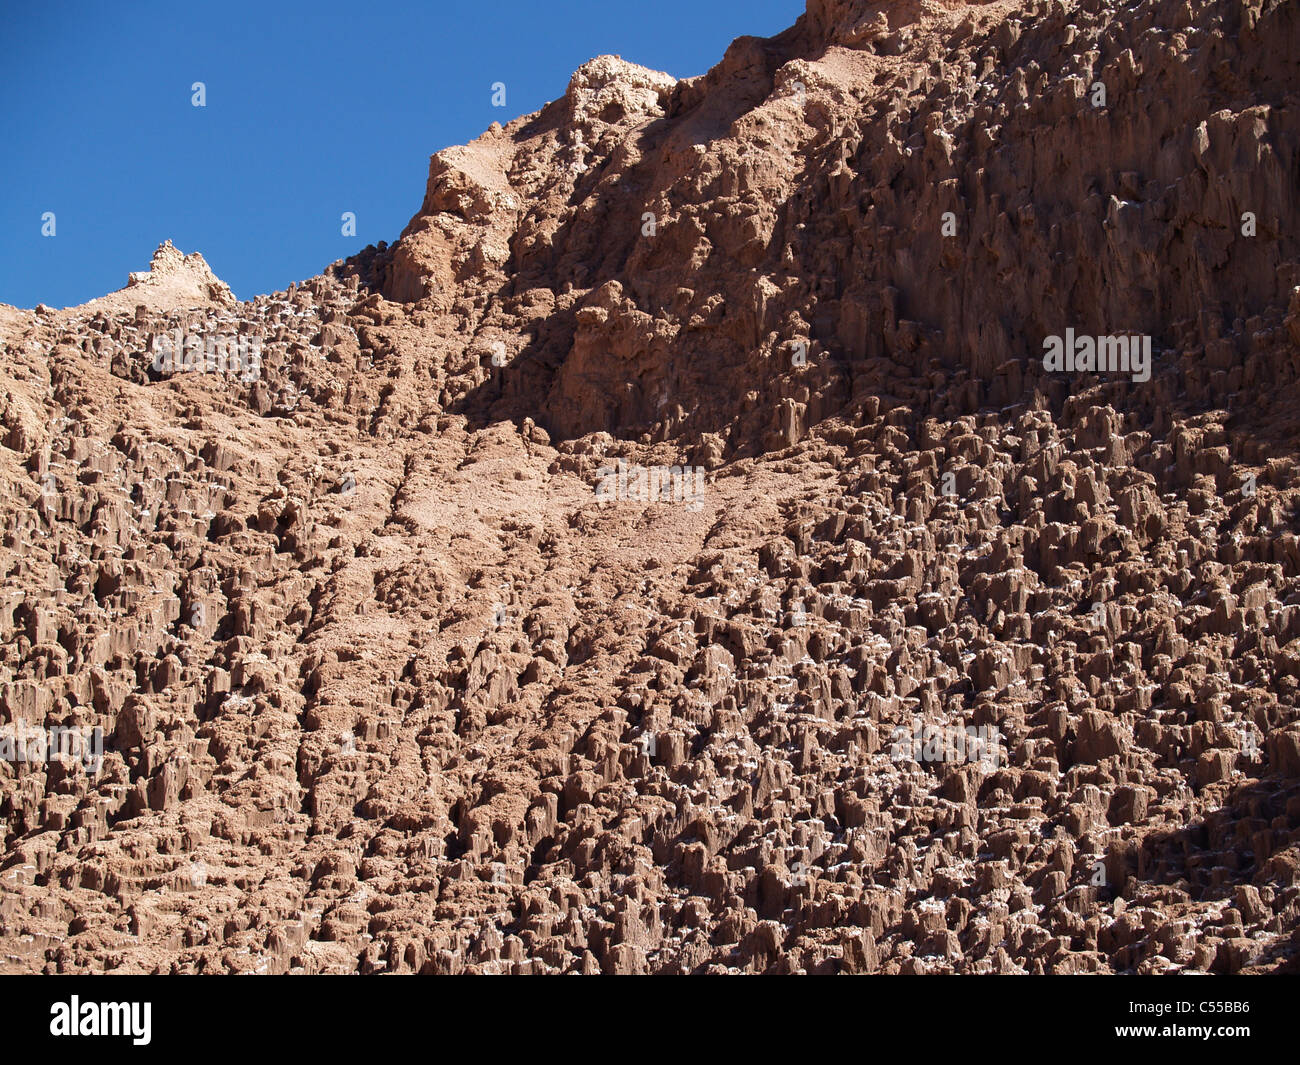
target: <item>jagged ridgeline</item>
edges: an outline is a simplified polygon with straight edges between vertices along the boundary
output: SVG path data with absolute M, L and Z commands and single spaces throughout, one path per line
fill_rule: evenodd
M 1293 3 L 811 3 L 794 27 L 771 39 L 740 37 L 708 74 L 680 81 L 607 55 L 588 62 L 549 106 L 432 157 L 424 201 L 403 233 L 284 291 L 239 302 L 201 259 L 166 244 L 124 290 L 67 310 L 0 308 L 0 970 L 20 972 L 1293 972 L 1300 898 L 1300 540 L 1297 536 L 1300 6 Z

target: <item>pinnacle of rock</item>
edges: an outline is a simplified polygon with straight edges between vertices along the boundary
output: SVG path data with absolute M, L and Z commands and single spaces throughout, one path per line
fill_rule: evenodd
M 236 302 L 228 286 L 214 274 L 200 253 L 184 254 L 168 239 L 158 246 L 152 257 L 149 270 L 130 273 L 125 291 L 134 291 L 138 296 L 141 289 L 167 294 L 170 299 L 183 299 L 189 295 L 203 302 L 232 303 Z
M 609 117 L 650 113 L 657 110 L 677 83 L 677 79 L 665 73 L 624 61 L 619 56 L 605 55 L 593 59 L 579 67 L 570 80 L 565 96 L 573 111 L 575 125 L 580 125 L 588 115 Z

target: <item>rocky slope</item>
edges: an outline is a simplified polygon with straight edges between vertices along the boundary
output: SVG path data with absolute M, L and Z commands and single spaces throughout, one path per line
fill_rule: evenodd
M 806 15 L 778 38 L 740 38 L 708 75 L 682 81 L 605 56 L 589 62 L 549 107 L 432 158 L 424 202 L 402 236 L 276 295 L 238 304 L 200 259 L 163 246 L 148 277 L 80 309 L 3 310 L 0 736 L 102 728 L 103 761 L 0 759 L 0 968 L 11 971 L 314 972 L 1243 972 L 1295 969 L 1300 937 L 1300 542 L 1296 524 L 1300 307 L 1300 9 L 1286 2 L 881 3 L 811 0 Z M 1047 368 L 1046 339 L 1148 336 L 1149 373 Z M 158 357 L 197 336 L 198 357 Z M 673 488 L 649 499 L 646 468 Z

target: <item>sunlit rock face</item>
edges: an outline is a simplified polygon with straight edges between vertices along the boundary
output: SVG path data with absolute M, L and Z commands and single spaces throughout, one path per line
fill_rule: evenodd
M 284 291 L 238 303 L 202 260 L 165 244 L 122 291 L 68 310 L 0 308 L 0 882 L 0 971 L 333 972 L 1252 972 L 1290 969 L 1300 889 L 1300 542 L 1296 529 L 1300 276 L 1295 203 L 1300 12 L 1290 3 L 813 3 L 794 27 L 771 39 L 739 37 L 709 73 L 681 81 L 607 55 L 588 62 L 548 107 L 432 156 L 423 200 L 403 234 Z

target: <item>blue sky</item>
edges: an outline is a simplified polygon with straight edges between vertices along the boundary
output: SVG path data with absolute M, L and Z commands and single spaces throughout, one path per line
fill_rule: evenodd
M 469 3 L 314 2 L 309 4 L 127 2 L 7 4 L 0 16 L 0 286 L 0 304 L 66 306 L 124 286 L 128 271 L 145 269 L 156 245 L 168 237 L 185 252 L 199 251 L 242 300 L 282 288 L 375 241 L 395 240 L 422 200 L 430 153 L 477 137 L 492 121 L 508 121 L 562 95 L 572 70 L 594 56 L 609 53 L 682 77 L 705 73 L 735 36 L 777 34 L 802 14 L 805 0 L 657 0 L 648 4 L 601 0 L 481 0 Z M 507 107 L 491 106 L 491 84 L 505 82 Z M 356 237 L 340 234 L 342 212 L 356 213 Z M 192 84 L 205 83 L 206 107 L 192 107 Z M 44 212 L 54 212 L 55 236 L 42 236 Z

